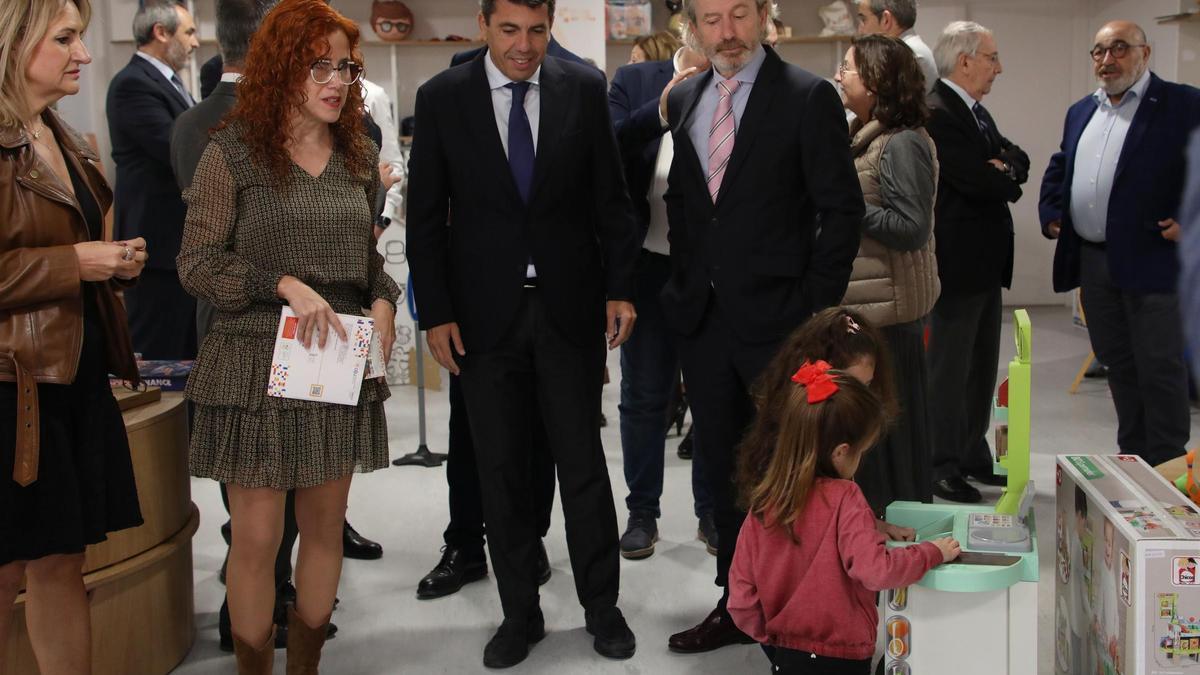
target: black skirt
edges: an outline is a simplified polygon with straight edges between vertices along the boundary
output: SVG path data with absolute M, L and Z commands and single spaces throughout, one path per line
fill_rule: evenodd
M 143 524 L 123 418 L 107 381 L 104 332 L 98 322 L 92 287 L 85 283 L 81 289 L 84 295 L 84 339 L 77 376 L 71 385 L 39 384 L 40 428 L 40 455 L 37 481 L 23 488 L 12 477 L 15 456 L 17 393 L 15 382 L 0 382 L 0 565 L 17 560 L 32 560 L 55 554 L 81 554 L 87 545 L 103 541 L 108 533 Z

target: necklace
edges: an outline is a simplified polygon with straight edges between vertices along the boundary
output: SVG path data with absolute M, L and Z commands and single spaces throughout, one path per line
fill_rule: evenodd
M 40 140 L 40 135 L 44 132 L 46 128 L 43 123 L 36 131 L 32 129 L 27 125 L 26 130 L 30 135 L 34 141 Z

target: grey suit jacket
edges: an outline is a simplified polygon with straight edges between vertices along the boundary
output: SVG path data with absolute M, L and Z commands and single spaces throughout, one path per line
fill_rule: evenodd
M 209 141 L 211 129 L 219 124 L 222 119 L 233 107 L 236 102 L 236 84 L 228 82 L 220 82 L 211 95 L 178 117 L 172 129 L 170 148 L 170 160 L 177 181 L 181 191 L 187 189 L 191 184 L 196 167 Z

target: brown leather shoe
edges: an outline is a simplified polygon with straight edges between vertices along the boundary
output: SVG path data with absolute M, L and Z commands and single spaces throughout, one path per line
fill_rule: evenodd
M 728 613 L 718 606 L 700 624 L 688 630 L 673 635 L 669 638 L 668 645 L 671 651 L 679 653 L 703 653 L 736 644 L 754 644 L 754 640 L 737 628 Z
M 318 675 L 321 652 L 327 636 L 327 627 L 328 619 L 315 628 L 307 625 L 297 613 L 294 605 L 288 605 L 288 631 L 286 675 Z
M 233 634 L 233 645 L 237 667 L 238 675 L 271 675 L 273 667 L 275 629 L 273 625 L 271 631 L 266 641 L 259 648 L 254 648 L 243 641 L 237 636 Z

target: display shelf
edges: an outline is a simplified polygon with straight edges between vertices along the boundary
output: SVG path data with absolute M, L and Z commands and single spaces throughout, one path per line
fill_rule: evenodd
M 1156 17 L 1156 22 L 1161 25 L 1175 24 L 1196 22 L 1200 22 L 1200 10 L 1197 11 L 1187 12 L 1171 15 Z

